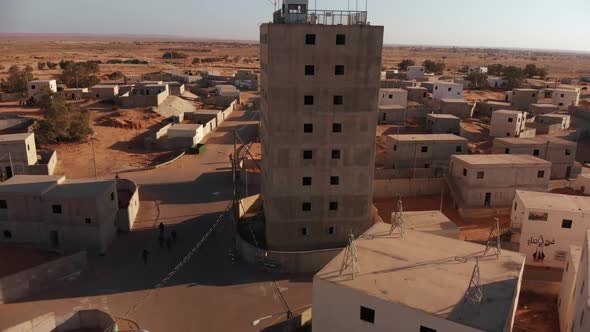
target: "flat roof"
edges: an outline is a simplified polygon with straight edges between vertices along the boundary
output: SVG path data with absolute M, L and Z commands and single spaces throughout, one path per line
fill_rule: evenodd
M 530 138 L 517 138 L 511 137 L 499 138 L 495 138 L 494 141 L 498 141 L 510 145 L 539 145 L 552 144 L 563 145 L 576 146 L 576 143 L 568 140 L 553 136 L 537 136 Z
M 43 194 L 56 185 L 63 182 L 66 178 L 62 176 L 32 175 L 16 175 L 0 184 L 0 193 L 34 193 Z
M 406 90 L 399 88 L 380 88 L 380 91 L 384 91 L 397 92 L 406 92 Z
M 446 85 L 457 85 L 461 86 L 464 84 L 459 83 L 443 81 L 438 81 L 434 82 L 435 85 L 439 84 Z
M 112 186 L 116 180 L 67 180 L 49 190 L 45 195 L 45 197 L 59 198 L 94 197 L 111 190 Z
M 470 165 L 485 166 L 502 167 L 525 166 L 547 166 L 551 165 L 551 162 L 529 155 L 511 154 L 494 154 L 478 155 L 472 154 L 474 155 L 452 155 L 451 159 L 455 161 L 460 161 Z
M 100 89 L 105 88 L 114 88 L 119 86 L 117 85 L 110 85 L 104 84 L 100 84 L 98 85 L 92 86 L 91 89 L 100 88 Z
M 440 118 L 452 119 L 456 119 L 460 121 L 460 118 L 457 117 L 453 115 L 449 114 L 441 114 L 431 113 L 426 115 L 429 117 Z
M 57 81 L 54 79 L 50 80 L 32 80 L 28 82 L 30 83 L 48 83 L 53 81 Z
M 8 142 L 21 141 L 25 140 L 29 137 L 33 135 L 33 133 L 19 133 L 15 134 L 12 134 L 0 135 L 0 142 Z
M 458 103 L 467 104 L 468 102 L 469 101 L 459 98 L 444 98 L 440 100 L 445 103 Z
M 508 102 L 496 101 L 485 101 L 484 103 L 493 105 L 510 106 L 512 105 Z
M 195 131 L 199 128 L 203 126 L 202 124 L 177 124 L 170 127 L 169 130 L 178 130 Z
M 403 238 L 397 232 L 389 236 L 390 224 L 379 223 L 375 225 L 354 242 L 361 271 L 352 278 L 350 269 L 340 274 L 344 254 L 344 250 L 313 277 L 317 279 L 351 289 L 382 300 L 399 304 L 460 324 L 487 331 L 503 331 L 512 311 L 513 300 L 518 289 L 525 258 L 520 253 L 503 250 L 499 257 L 493 256 L 482 257 L 485 246 L 417 231 L 407 230 Z M 480 257 L 480 284 L 482 288 L 483 298 L 481 304 L 474 304 L 467 300 L 466 295 L 476 261 L 476 257 Z
M 557 211 L 566 212 L 586 213 L 590 213 L 590 197 L 559 194 L 552 193 L 516 190 L 516 196 L 520 198 L 525 206 L 530 209 L 536 209 Z
M 407 90 L 428 90 L 424 87 L 420 86 L 410 86 L 405 88 Z
M 201 114 L 212 115 L 216 115 L 223 111 L 222 110 L 208 109 L 199 109 L 193 112 L 196 114 Z
M 559 106 L 553 105 L 555 104 L 545 103 L 534 103 L 536 104 L 531 104 L 531 107 L 544 108 L 556 108 Z
M 509 110 L 503 109 L 505 110 L 498 110 L 492 113 L 493 114 L 519 114 L 524 113 L 526 112 L 515 110 Z
M 416 231 L 426 232 L 435 235 L 443 236 L 456 239 L 460 239 L 460 228 L 454 223 L 443 213 L 435 210 L 436 211 L 421 211 L 403 212 L 404 221 L 408 224 L 410 228 Z
M 544 117 L 559 118 L 563 118 L 570 117 L 570 115 L 569 114 L 551 113 L 549 114 L 539 114 L 534 116 L 539 117 Z
M 378 109 L 381 110 L 404 110 L 407 108 L 403 106 L 395 104 L 390 104 L 392 105 L 382 105 L 378 106 Z
M 399 142 L 411 142 L 432 141 L 467 141 L 467 139 L 456 135 L 450 134 L 403 134 L 399 135 L 395 134 L 396 135 L 387 135 Z
M 513 92 L 537 92 L 540 90 L 528 88 L 516 88 L 518 89 L 513 89 Z

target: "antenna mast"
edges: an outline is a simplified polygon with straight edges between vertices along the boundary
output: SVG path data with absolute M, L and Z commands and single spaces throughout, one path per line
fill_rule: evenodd
M 483 256 L 487 256 L 486 255 L 489 250 L 493 251 L 497 258 L 500 256 L 501 252 L 501 244 L 500 233 L 499 218 L 493 218 L 495 219 L 495 223 L 491 226 L 490 233 L 487 241 L 485 250 Z
M 392 213 L 391 225 L 390 232 L 390 236 L 397 228 L 398 230 L 399 228 L 401 237 L 404 237 L 405 233 L 405 220 L 403 214 L 403 210 L 402 195 L 400 194 L 398 199 L 396 212 Z M 413 229 L 413 225 L 410 225 L 410 228 Z
M 349 237 L 348 244 L 345 250 L 340 272 L 340 276 L 348 267 L 352 268 L 352 279 L 355 279 L 355 274 L 360 271 L 359 263 L 356 248 L 354 242 L 354 236 L 351 230 Z
M 476 257 L 476 263 L 474 267 L 469 285 L 465 295 L 465 301 L 469 301 L 475 304 L 480 304 L 483 299 L 483 293 L 480 281 L 479 257 Z

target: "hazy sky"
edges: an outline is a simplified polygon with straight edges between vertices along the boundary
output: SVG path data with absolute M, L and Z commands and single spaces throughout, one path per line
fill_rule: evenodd
M 578 50 L 590 51 L 590 0 L 403 0 L 368 0 L 369 21 L 374 25 L 385 25 L 385 44 L 391 44 L 509 47 Z M 69 33 L 170 35 L 188 37 L 258 40 L 258 24 L 269 21 L 272 17 L 273 7 L 269 0 L 59 0 L 0 0 L 0 33 Z M 310 9 L 317 2 L 317 9 L 347 9 L 349 1 L 352 9 L 356 8 L 357 0 L 310 0 Z M 364 9 L 365 0 L 358 0 L 359 6 Z

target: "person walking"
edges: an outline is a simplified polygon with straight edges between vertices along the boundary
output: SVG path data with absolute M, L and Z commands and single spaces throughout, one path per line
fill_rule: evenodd
M 171 237 L 174 245 L 175 243 L 176 245 L 177 235 L 177 234 L 175 230 L 172 230 L 171 233 Z
M 160 233 L 158 237 L 158 241 L 159 241 L 160 248 L 163 248 L 165 244 L 165 238 L 163 233 Z
M 160 221 L 159 228 L 160 234 L 163 234 L 165 229 L 165 227 L 163 223 L 161 222 Z

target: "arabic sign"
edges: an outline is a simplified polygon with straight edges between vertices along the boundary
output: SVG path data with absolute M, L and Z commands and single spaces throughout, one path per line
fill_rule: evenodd
M 543 263 L 546 256 L 544 253 L 544 247 L 548 247 L 555 244 L 555 239 L 549 240 L 545 240 L 542 234 L 538 236 L 540 237 L 536 238 L 535 239 L 532 235 L 527 241 L 529 246 L 535 245 L 536 249 L 532 256 L 535 263 Z

